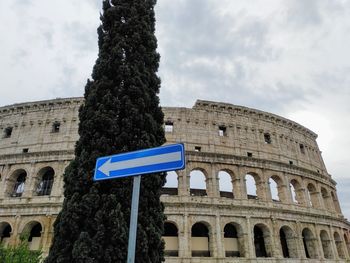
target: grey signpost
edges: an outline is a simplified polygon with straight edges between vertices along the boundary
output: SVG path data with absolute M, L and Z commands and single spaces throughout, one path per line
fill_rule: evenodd
M 133 181 L 133 185 L 132 202 L 130 220 L 127 263 L 134 263 L 136 243 L 139 199 L 140 191 L 141 175 L 146 174 L 184 169 L 185 165 L 184 144 L 173 144 L 159 147 L 109 156 L 98 158 L 96 162 L 94 181 L 113 179 L 126 177 L 130 176 L 134 176 Z

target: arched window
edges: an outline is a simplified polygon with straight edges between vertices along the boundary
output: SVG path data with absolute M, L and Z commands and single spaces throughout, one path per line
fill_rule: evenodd
M 220 195 L 221 197 L 234 198 L 233 187 L 232 182 L 232 178 L 230 174 L 224 171 L 220 171 L 218 175 L 219 179 L 219 185 Z
M 26 225 L 22 233 L 22 234 L 27 235 L 28 235 L 28 240 L 27 238 L 29 249 L 32 250 L 39 250 L 41 245 L 41 240 L 42 226 L 39 222 L 33 221 Z
M 316 239 L 310 229 L 306 228 L 304 228 L 302 232 L 302 236 L 305 254 L 306 257 L 314 259 L 317 258 Z
M 296 240 L 295 239 L 294 234 L 291 228 L 287 226 L 283 226 L 280 230 L 280 240 L 282 251 L 283 257 L 286 258 L 296 258 L 298 257 Z
M 328 210 L 330 210 L 329 203 L 329 197 L 330 197 L 327 190 L 323 187 L 321 187 L 321 193 L 323 201 L 324 208 Z
M 349 255 L 350 255 L 350 243 L 348 238 L 346 234 L 344 234 L 344 237 L 345 245 Z
M 208 229 L 206 225 L 202 223 L 197 223 L 192 226 L 191 233 L 191 238 L 192 256 L 195 257 L 210 257 L 210 253 L 209 242 L 210 242 L 209 237 L 209 233 Z
M 51 194 L 52 186 L 53 185 L 55 172 L 54 172 L 53 168 L 49 167 L 44 167 L 46 168 L 41 169 L 38 174 L 38 181 L 36 189 L 36 194 L 39 196 L 49 195 Z
M 311 183 L 309 183 L 307 187 L 308 196 L 309 198 L 309 202 L 310 206 L 315 207 L 313 208 L 317 208 L 319 207 L 318 194 L 318 193 L 315 186 Z
M 3 245 L 1 246 L 7 247 L 9 243 L 9 240 L 11 235 L 12 229 L 9 223 L 5 222 L 1 222 L 3 223 L 0 223 L 0 235 L 1 233 L 0 240 L 0 246 Z
M 272 201 L 276 201 L 276 202 L 280 201 L 278 186 L 278 185 L 274 178 L 270 177 L 272 178 L 269 178 L 269 183 L 271 195 Z
M 27 173 L 22 169 L 15 171 L 11 176 L 9 182 L 9 190 L 10 196 L 15 197 L 20 197 L 23 195 Z
M 174 171 L 170 171 L 172 172 L 167 172 L 166 178 L 166 182 L 162 190 L 162 194 L 171 195 L 177 195 L 178 193 L 178 176 L 176 172 Z
M 324 258 L 328 259 L 332 259 L 333 257 L 333 255 L 331 245 L 331 241 L 328 234 L 325 230 L 322 230 L 320 233 L 320 237 L 322 245 L 323 252 L 324 256 Z
M 336 246 L 337 251 L 339 258 L 345 259 L 346 257 L 345 258 L 345 253 L 343 247 L 344 247 L 343 245 L 343 241 L 342 241 L 340 236 L 338 232 L 334 232 L 334 238 Z
M 179 244 L 178 243 L 178 230 L 175 224 L 174 224 L 170 222 L 165 222 L 164 225 L 164 231 L 163 238 L 165 242 L 165 247 L 164 252 L 165 256 L 170 256 L 177 257 L 178 255 Z
M 303 195 L 301 190 L 301 186 L 299 182 L 297 180 L 293 179 L 290 182 L 290 186 L 292 201 L 297 204 L 302 204 L 303 202 Z
M 206 182 L 206 178 L 203 172 L 199 170 L 193 170 L 190 174 L 190 194 L 193 196 L 205 196 L 207 195 L 206 188 L 207 190 Z
M 339 203 L 335 193 L 333 192 L 331 192 L 331 195 L 333 203 L 335 210 L 337 213 L 341 213 L 341 211 Z
M 256 181 L 253 175 L 251 174 L 246 174 L 245 178 L 246 186 L 247 198 L 250 199 L 257 199 L 257 192 Z
M 271 257 L 271 241 L 270 232 L 268 228 L 264 225 L 263 224 L 259 224 L 254 226 L 254 242 L 256 257 Z
M 241 252 L 240 251 L 242 250 L 241 245 L 241 241 L 238 237 L 237 229 L 235 225 L 230 223 L 224 227 L 224 238 L 225 256 L 228 257 L 238 257 L 242 256 Z

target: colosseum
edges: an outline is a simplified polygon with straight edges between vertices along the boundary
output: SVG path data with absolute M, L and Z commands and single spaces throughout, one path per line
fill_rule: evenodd
M 168 173 L 162 197 L 167 217 L 164 234 L 166 263 L 233 262 L 345 262 L 350 259 L 350 224 L 342 215 L 336 192 L 335 182 L 327 171 L 316 141 L 317 135 L 308 129 L 292 121 L 270 113 L 236 105 L 198 100 L 192 108 L 164 107 L 167 143 L 183 142 L 186 150 L 186 170 Z M 78 137 L 78 109 L 83 102 L 83 98 L 67 98 L 10 105 L 0 108 L 0 227 L 1 243 L 5 246 L 18 244 L 20 234 L 26 231 L 31 234 L 28 239 L 30 250 L 40 249 L 47 254 L 53 234 L 53 223 L 61 208 L 63 200 L 63 171 L 74 156 L 74 147 Z

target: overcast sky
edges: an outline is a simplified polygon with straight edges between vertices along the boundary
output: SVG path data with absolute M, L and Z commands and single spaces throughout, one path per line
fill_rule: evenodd
M 159 74 L 162 80 L 160 96 L 162 106 L 179 106 L 192 107 L 196 99 L 203 99 L 226 102 L 260 109 L 292 119 L 315 131 L 319 136 L 318 141 L 329 172 L 338 183 L 338 192 L 345 217 L 350 218 L 350 176 L 348 172 L 350 167 L 350 132 L 350 1 L 344 0 L 172 0 L 159 0 L 156 8 L 157 24 L 157 34 L 161 59 Z M 96 29 L 99 24 L 100 0 L 0 0 L 0 7 L 0 105 L 61 97 L 82 96 L 86 81 L 89 77 L 97 55 L 97 38 Z

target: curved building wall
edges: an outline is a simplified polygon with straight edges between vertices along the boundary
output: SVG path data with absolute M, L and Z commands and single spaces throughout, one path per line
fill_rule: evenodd
M 337 198 L 335 183 L 327 172 L 316 142 L 317 135 L 299 124 L 273 114 L 235 105 L 205 101 L 197 101 L 193 108 L 164 108 L 167 143 L 183 142 L 186 149 L 186 169 L 168 174 L 169 183 L 165 185 L 162 197 L 167 217 L 164 239 L 166 243 L 166 262 L 247 262 L 256 261 L 280 262 L 284 257 L 286 262 L 345 262 L 349 257 L 350 225 L 343 217 Z M 20 234 L 26 231 L 30 233 L 30 245 L 32 249 L 42 248 L 44 252 L 48 251 L 53 232 L 53 223 L 63 203 L 63 171 L 74 156 L 74 146 L 78 136 L 78 110 L 83 101 L 81 97 L 11 105 L 0 108 L 0 231 L 2 244 L 17 244 Z

